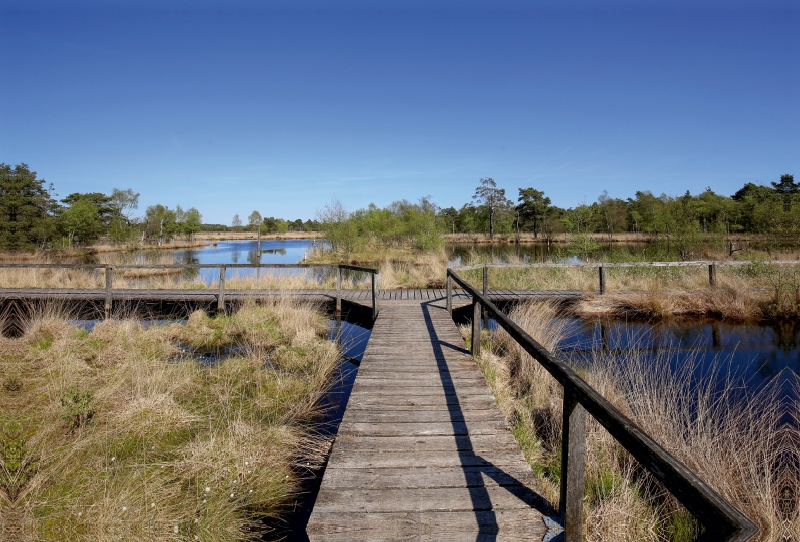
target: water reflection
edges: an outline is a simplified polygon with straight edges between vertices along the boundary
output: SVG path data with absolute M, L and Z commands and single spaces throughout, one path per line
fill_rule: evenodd
M 732 323 L 708 320 L 702 321 L 661 321 L 653 323 L 630 322 L 610 319 L 585 320 L 570 317 L 566 321 L 569 337 L 561 345 L 563 351 L 569 355 L 583 354 L 599 348 L 612 352 L 625 352 L 633 349 L 657 361 L 667 355 L 672 365 L 678 367 L 692 359 L 698 362 L 699 371 L 709 371 L 714 364 L 722 362 L 729 366 L 731 373 L 741 380 L 748 389 L 754 391 L 787 370 L 800 375 L 800 323 L 793 321 L 763 323 Z

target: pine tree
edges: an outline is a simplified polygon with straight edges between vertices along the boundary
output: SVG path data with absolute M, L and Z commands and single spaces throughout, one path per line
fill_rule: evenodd
M 45 179 L 37 179 L 37 172 L 32 172 L 26 164 L 19 164 L 12 170 L 9 165 L 0 162 L 0 249 L 12 251 L 31 249 L 38 245 L 43 246 L 48 240 L 53 230 L 52 214 L 57 206 L 48 190 L 44 187 Z

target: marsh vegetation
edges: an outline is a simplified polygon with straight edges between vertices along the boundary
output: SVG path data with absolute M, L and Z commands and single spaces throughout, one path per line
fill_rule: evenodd
M 519 305 L 510 313 L 512 319 L 549 350 L 569 360 L 583 378 L 671 453 L 753 520 L 762 529 L 758 540 L 792 540 L 800 536 L 800 523 L 796 520 L 800 502 L 800 488 L 798 419 L 800 390 L 796 376 L 784 373 L 753 390 L 720 358 L 700 372 L 701 352 L 683 354 L 681 364 L 672 363 L 669 350 L 656 355 L 634 345 L 622 351 L 597 348 L 568 356 L 559 350 L 568 330 L 555 304 L 538 303 Z M 588 540 L 694 540 L 698 528 L 691 516 L 633 460 L 609 434 L 589 415 L 587 430 L 587 473 L 584 510 Z M 559 502 L 562 387 L 503 331 L 484 331 L 481 336 L 482 354 L 478 361 L 540 484 L 546 498 Z M 469 340 L 469 332 L 465 327 L 462 334 Z
M 69 323 L 59 311 L 41 313 L 27 322 L 25 335 L 17 339 L 0 338 L 2 386 L 0 394 L 0 538 L 28 540 L 247 540 L 263 536 L 263 518 L 288 514 L 306 470 L 321 465 L 330 444 L 316 429 L 323 396 L 330 387 L 341 355 L 337 344 L 325 339 L 329 325 L 323 314 L 311 307 L 280 299 L 245 306 L 234 315 L 211 318 L 197 311 L 186 322 L 147 326 L 130 319 L 106 320 L 88 330 Z

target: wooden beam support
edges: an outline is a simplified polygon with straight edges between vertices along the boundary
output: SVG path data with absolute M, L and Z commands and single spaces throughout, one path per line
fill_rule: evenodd
M 452 278 L 448 270 L 446 281 L 446 307 L 449 314 L 452 319 Z
M 342 278 L 342 271 L 341 267 L 337 267 L 336 280 L 336 307 L 335 309 L 337 313 L 341 313 L 342 307 L 341 299 L 342 289 L 342 284 L 341 286 Z
M 599 286 L 600 294 L 606 293 L 606 273 L 605 266 L 601 265 L 599 268 Z
M 586 411 L 571 392 L 565 388 L 563 402 L 563 420 L 560 498 L 559 511 L 563 519 L 564 530 L 564 542 L 582 542 L 584 485 L 585 473 L 586 441 L 585 429 L 586 425 Z
M 225 314 L 225 291 L 226 269 L 225 265 L 220 267 L 219 288 L 217 310 L 217 314 Z
M 472 337 L 472 353 L 473 357 L 478 357 L 480 354 L 480 345 L 481 323 L 481 304 L 477 298 L 473 298 L 473 304 Z
M 105 295 L 104 310 L 105 318 L 108 319 L 111 315 L 113 299 L 112 294 L 112 275 L 113 267 L 105 267 Z
M 378 273 L 371 273 L 372 300 L 372 316 L 373 322 L 377 319 L 379 311 L 377 282 L 378 282 Z

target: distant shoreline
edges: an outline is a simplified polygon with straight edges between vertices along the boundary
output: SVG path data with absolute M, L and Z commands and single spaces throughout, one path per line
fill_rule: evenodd
M 258 240 L 258 232 L 250 231 L 232 232 L 230 231 L 206 231 L 195 233 L 194 238 L 197 241 L 245 240 Z M 321 232 L 315 231 L 307 231 L 303 232 L 288 232 L 284 234 L 261 234 L 261 241 L 270 240 L 308 240 L 321 239 L 323 236 Z

